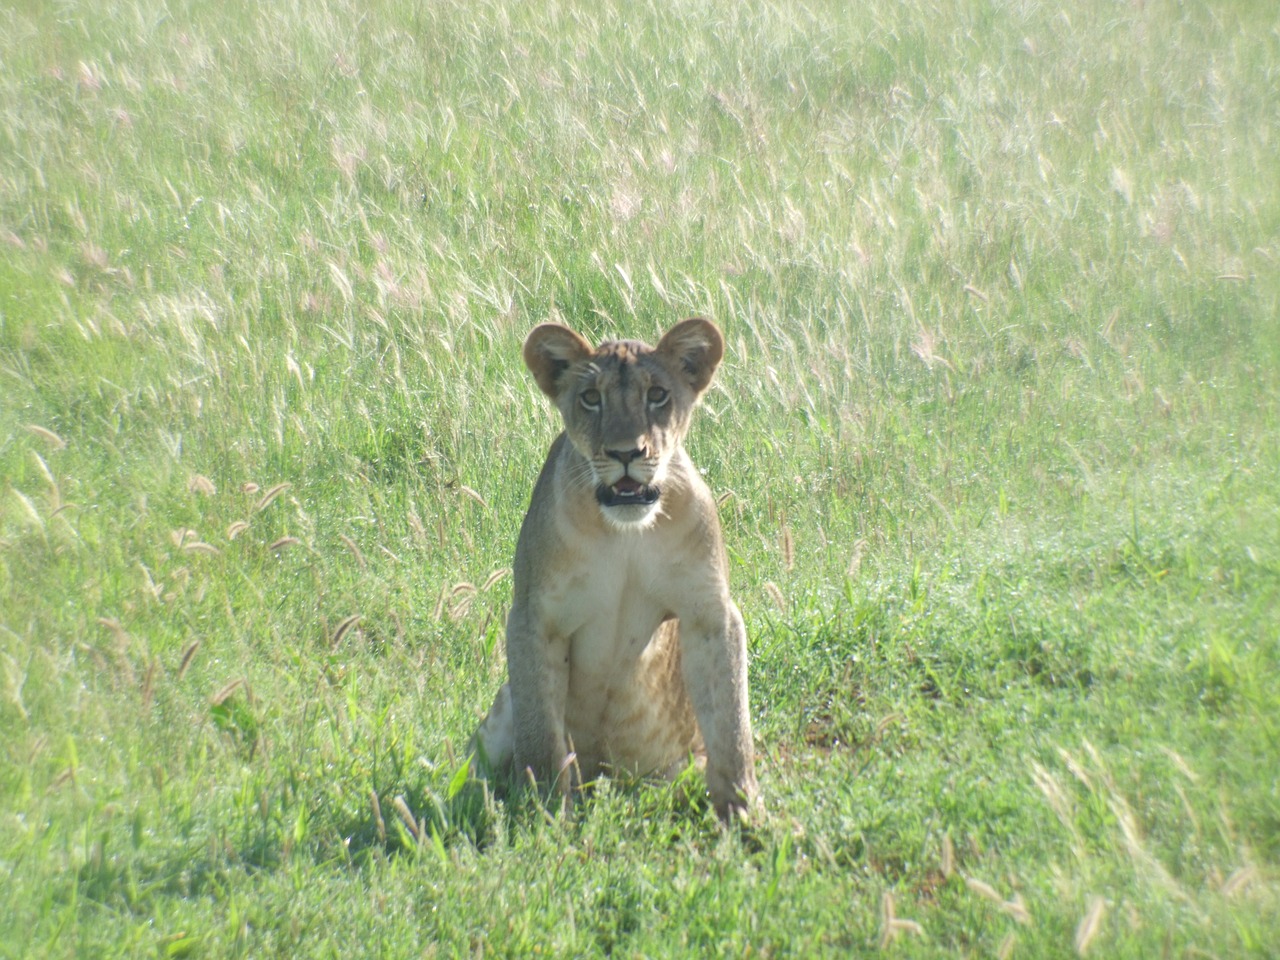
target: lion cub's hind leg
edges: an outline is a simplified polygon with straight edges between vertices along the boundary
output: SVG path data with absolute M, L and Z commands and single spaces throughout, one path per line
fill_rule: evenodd
M 472 755 L 471 768 L 472 776 L 484 779 L 493 776 L 502 779 L 509 777 L 512 771 L 514 758 L 514 718 L 509 684 L 503 684 L 485 718 L 476 731 L 469 745 L 469 751 Z

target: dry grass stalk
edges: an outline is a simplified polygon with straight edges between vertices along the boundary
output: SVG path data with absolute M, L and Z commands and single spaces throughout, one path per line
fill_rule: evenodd
M 144 709 L 150 709 L 153 701 L 154 693 L 154 686 L 158 665 L 158 658 L 152 657 L 148 662 L 146 673 L 144 675 L 142 687 L 142 700 Z
M 882 934 L 880 942 L 880 949 L 887 949 L 901 934 L 906 933 L 921 937 L 925 933 L 922 925 L 915 921 L 897 917 L 895 902 L 892 894 L 886 891 L 882 899 Z
M 1193 830 L 1193 835 L 1198 844 L 1202 836 L 1202 830 L 1200 825 L 1198 816 L 1181 784 L 1174 783 L 1174 789 L 1179 797 L 1183 807 L 1184 812 L 1192 826 Z
M 177 679 L 181 680 L 185 674 L 201 644 L 201 639 L 196 639 L 186 648 L 181 659 L 179 670 L 177 674 Z
M 1199 775 L 1191 768 L 1183 757 L 1173 750 L 1166 746 L 1161 746 L 1161 749 L 1183 776 L 1193 783 L 1200 781 Z
M 865 551 L 868 544 L 865 539 L 861 538 L 854 543 L 853 548 L 848 566 L 846 570 L 846 577 L 853 578 L 857 576 L 861 567 Z
M 553 828 L 557 826 L 557 822 L 543 802 L 537 801 L 535 805 L 547 825 Z M 529 784 L 532 796 L 536 798 L 540 795 L 537 780 L 531 768 L 525 767 L 524 774 Z M 567 793 L 561 792 L 561 799 L 562 812 L 568 797 Z
M 1093 785 L 1087 773 L 1081 764 L 1067 751 L 1059 746 L 1057 753 L 1074 777 L 1089 790 L 1093 791 Z M 1100 765 L 1100 761 L 1092 747 L 1086 743 L 1086 747 L 1091 753 L 1095 762 Z
M 227 683 L 213 695 L 210 702 L 214 706 L 219 706 L 228 700 L 244 683 L 244 678 L 238 678 Z
M 780 612 L 786 613 L 786 603 L 784 595 L 775 582 L 767 581 L 762 587 Z
M 477 593 L 477 588 L 469 582 L 460 582 L 452 587 L 447 594 L 448 600 L 453 602 L 449 608 L 448 615 L 450 620 L 457 620 L 463 617 L 468 611 Z
M 371 804 L 377 833 L 379 842 L 385 844 L 386 840 L 386 833 L 385 822 L 382 813 L 379 798 L 376 791 L 372 790 L 370 792 Z
M 331 646 L 336 647 L 347 633 L 359 623 L 362 618 L 359 614 L 354 614 L 342 619 L 335 628 L 331 642 Z
M 128 656 L 129 649 L 131 645 L 131 638 L 118 621 L 113 618 L 98 618 L 97 622 L 111 631 L 115 640 L 114 658 L 118 669 L 126 684 L 131 685 L 136 682 L 136 675 Z
M 291 487 L 290 482 L 282 482 L 273 486 L 259 499 L 254 508 L 254 512 L 261 512 L 268 506 L 282 493 Z
M 163 590 L 163 583 L 157 584 L 150 571 L 145 564 L 138 563 L 138 565 L 143 574 L 145 595 L 150 599 L 158 602 L 161 601 Z
M 188 486 L 188 490 L 194 493 L 198 493 L 202 495 L 209 496 L 216 494 L 216 487 L 210 479 L 200 474 L 195 474 L 189 479 Z
M 1092 896 L 1087 911 L 1077 927 L 1075 938 L 1075 947 L 1078 954 L 1084 956 L 1100 929 L 1102 921 L 1106 911 L 1106 904 L 1101 896 Z
M 893 927 L 896 912 L 894 899 L 891 893 L 886 891 L 883 895 L 881 904 L 882 934 L 879 947 L 884 950 L 896 937 Z
M 339 534 L 339 538 L 347 549 L 352 553 L 356 560 L 357 564 L 361 570 L 367 570 L 367 565 L 362 553 L 352 539 L 343 534 Z
M 421 843 L 423 839 L 423 832 L 421 826 L 414 817 L 403 796 L 397 795 L 393 800 L 393 805 L 415 841 Z
M 509 568 L 501 568 L 493 571 L 482 584 L 480 588 L 480 592 L 486 592 L 502 580 L 512 572 Z
M 922 324 L 918 328 L 917 338 L 911 343 L 911 350 L 925 365 L 931 372 L 935 364 L 939 364 L 950 370 L 954 370 L 952 363 L 938 353 L 939 337 Z
M 1136 865 L 1145 867 L 1155 875 L 1156 880 L 1170 892 L 1187 903 L 1193 902 L 1191 897 L 1180 886 L 1160 861 L 1144 847 L 1136 817 L 1124 797 L 1117 792 L 1113 792 L 1108 798 L 1108 804 L 1120 827 L 1127 851 Z
M 27 516 L 35 528 L 43 532 L 45 528 L 44 521 L 34 503 L 26 496 L 16 489 L 12 489 L 12 493 L 22 505 Z
M 50 490 L 51 505 L 55 511 L 58 509 L 61 502 L 60 497 L 60 491 L 58 485 L 51 472 L 45 460 L 40 454 L 33 450 L 31 455 L 36 464 L 38 469 L 45 480 Z
M 227 529 L 226 536 L 228 540 L 233 540 L 246 530 L 248 529 L 249 525 L 247 521 L 241 520 L 232 523 Z
M 984 898 L 999 904 L 1004 902 L 1003 897 L 989 884 L 981 880 L 974 877 L 965 877 L 965 883 L 967 888 Z
M 1259 872 L 1255 865 L 1247 865 L 1233 872 L 1222 885 L 1221 892 L 1226 898 L 1232 898 L 1242 892 L 1258 878 Z
M 411 528 L 419 539 L 425 541 L 427 538 L 427 531 L 412 502 L 407 513 L 407 518 Z M 443 541 L 443 534 L 441 538 Z
M 480 505 L 484 509 L 488 510 L 489 506 L 487 502 L 477 491 L 470 487 L 465 485 L 459 485 L 459 492 L 460 492 Z
M 1079 860 L 1084 858 L 1084 845 L 1083 840 L 1076 826 L 1073 804 L 1060 783 L 1054 776 L 1037 762 L 1031 762 L 1033 780 L 1044 796 L 1061 824 L 1071 836 L 1073 852 Z
M 789 526 L 784 523 L 781 532 L 781 546 L 784 568 L 788 573 L 793 569 L 795 561 L 795 555 L 794 540 Z
M 298 538 L 291 536 L 284 536 L 270 544 L 270 550 L 277 551 L 300 544 L 301 542 Z
M 96 622 L 100 625 L 108 629 L 113 635 L 120 649 L 127 649 L 130 642 L 128 634 L 118 620 L 114 618 L 104 617 L 99 617 Z
M 1066 750 L 1058 747 L 1057 753 L 1075 779 L 1091 793 L 1104 797 L 1119 827 L 1124 846 L 1135 865 L 1145 869 L 1168 891 L 1189 904 L 1192 899 L 1177 883 L 1165 867 L 1145 847 L 1137 817 L 1111 776 L 1099 751 L 1086 739 L 1081 742 L 1090 766 L 1089 770 Z M 1084 859 L 1084 843 L 1075 824 L 1074 810 L 1061 785 L 1047 771 L 1033 762 L 1033 777 L 1062 823 L 1072 835 L 1073 849 L 1079 859 Z
M 67 443 L 59 435 L 44 427 L 32 424 L 27 424 L 26 428 L 29 432 L 39 437 L 47 442 L 56 450 L 60 450 L 66 447 Z
M 1023 925 L 1030 925 L 1032 921 L 1031 914 L 1027 908 L 1024 900 L 1020 894 L 1016 894 L 1011 900 L 1006 901 L 1000 905 L 1000 909 L 1007 914 L 1014 918 L 1015 921 Z
M 991 885 L 977 878 L 966 876 L 965 881 L 967 888 L 985 899 L 990 900 L 1003 912 L 1011 916 L 1018 922 L 1025 925 L 1031 923 L 1031 917 L 1021 896 L 1016 894 L 1012 900 L 1007 900 Z

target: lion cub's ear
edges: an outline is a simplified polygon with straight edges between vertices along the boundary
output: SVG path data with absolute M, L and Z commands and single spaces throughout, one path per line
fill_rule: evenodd
M 523 348 L 523 358 L 541 390 L 552 399 L 558 398 L 558 386 L 561 375 L 574 363 L 593 354 L 593 348 L 579 334 L 559 324 L 545 323 L 534 328 L 526 338 Z
M 696 394 L 701 394 L 710 383 L 724 352 L 724 337 L 713 323 L 703 318 L 696 317 L 679 322 L 663 336 L 656 349 L 672 360 Z

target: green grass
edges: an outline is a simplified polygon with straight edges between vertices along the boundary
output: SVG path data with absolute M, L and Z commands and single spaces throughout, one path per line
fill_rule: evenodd
M 1280 493 L 1280 24 L 1270 3 L 957 2 L 773 3 L 346 3 L 274 5 L 105 0 L 91 5 L 16 3 L 0 12 L 0 861 L 0 956 L 783 955 L 1269 957 L 1280 939 Z M 462 748 L 504 674 L 501 633 L 515 533 L 556 422 L 518 360 L 526 330 L 551 317 L 593 335 L 649 337 L 693 312 L 720 323 L 730 351 L 690 443 L 717 494 L 752 649 L 752 703 L 767 818 L 748 835 L 725 832 L 667 788 L 605 784 L 562 817 L 525 798 L 497 805 L 461 782 Z

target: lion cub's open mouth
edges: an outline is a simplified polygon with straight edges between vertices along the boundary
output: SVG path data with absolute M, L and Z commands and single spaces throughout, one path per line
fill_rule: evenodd
M 625 476 L 611 486 L 602 484 L 596 490 L 597 501 L 604 507 L 631 505 L 651 505 L 660 499 L 660 488 L 652 484 L 643 484 L 631 477 Z

